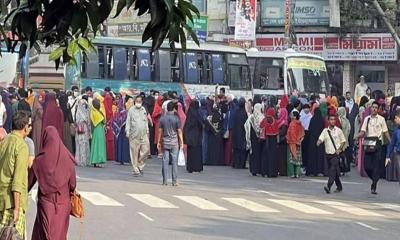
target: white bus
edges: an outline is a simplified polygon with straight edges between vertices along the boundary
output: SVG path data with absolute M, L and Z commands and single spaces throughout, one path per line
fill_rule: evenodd
M 251 49 L 246 52 L 248 58 L 254 95 L 277 95 L 290 94 L 296 90 L 302 95 L 311 95 L 309 94 L 325 95 L 329 94 L 329 85 L 326 65 L 323 58 L 319 56 L 303 53 L 299 53 L 291 49 L 280 52 L 262 52 L 255 49 Z

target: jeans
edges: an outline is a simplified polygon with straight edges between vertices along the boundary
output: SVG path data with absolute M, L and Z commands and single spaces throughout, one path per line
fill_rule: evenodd
M 162 169 L 163 183 L 167 183 L 168 175 L 168 168 L 169 164 L 170 156 L 172 157 L 172 182 L 175 183 L 177 182 L 177 177 L 178 165 L 177 167 L 178 154 L 179 148 L 178 147 L 174 147 L 170 149 L 163 149 L 163 158 Z

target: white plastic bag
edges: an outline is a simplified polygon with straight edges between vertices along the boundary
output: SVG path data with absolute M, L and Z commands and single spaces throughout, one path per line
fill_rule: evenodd
M 185 166 L 185 156 L 183 150 L 184 149 L 180 149 L 178 155 L 178 166 Z

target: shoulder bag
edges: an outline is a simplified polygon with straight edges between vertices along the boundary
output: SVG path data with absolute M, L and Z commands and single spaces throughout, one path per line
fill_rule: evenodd
M 341 153 L 337 156 L 339 159 L 339 166 L 341 170 L 342 171 L 347 168 L 347 161 L 346 156 L 342 153 Z M 328 134 L 335 150 L 335 153 L 337 149 L 332 136 L 330 130 L 328 130 Z
M 363 143 L 363 147 L 365 152 L 370 153 L 372 153 L 376 151 L 377 150 L 377 146 L 379 139 L 378 137 L 365 137 Z M 369 128 L 370 116 L 367 121 L 366 133 L 364 134 L 368 135 L 368 130 Z
M 22 240 L 22 239 L 18 234 L 16 229 L 13 223 L 13 218 L 11 218 L 9 223 L 0 229 L 0 240 Z

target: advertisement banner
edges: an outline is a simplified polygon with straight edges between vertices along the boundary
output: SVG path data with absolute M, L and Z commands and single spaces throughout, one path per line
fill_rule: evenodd
M 257 1 L 255 0 L 236 0 L 236 8 L 235 31 L 235 40 L 255 40 L 256 26 L 256 11 Z
M 226 18 L 226 4 L 227 4 L 226 0 L 208 0 L 207 3 L 207 15 L 210 21 L 211 20 L 225 20 Z
M 236 15 L 236 3 L 235 1 L 231 1 L 230 3 L 229 1 L 229 8 L 228 23 L 228 27 L 235 27 Z
M 288 68 L 297 69 L 297 68 L 301 69 L 305 69 L 321 71 L 326 71 L 326 69 L 325 62 L 320 60 L 315 59 L 297 58 L 288 58 Z
M 198 38 L 199 42 L 203 43 L 206 42 L 207 38 L 208 16 L 200 16 L 200 18 L 194 17 L 193 19 L 193 23 L 189 20 L 188 19 L 187 23 L 193 30 L 196 34 L 197 38 Z M 189 35 L 189 40 L 191 39 Z
M 329 0 L 297 0 L 292 2 L 292 9 L 291 20 L 293 25 L 302 26 L 325 26 L 329 25 L 330 13 L 330 9 Z M 286 1 L 278 0 L 261 0 L 261 26 L 273 26 L 277 27 L 285 25 L 285 7 Z
M 331 34 L 297 34 L 297 40 L 295 43 L 294 49 L 300 52 L 310 53 L 322 56 L 326 61 L 395 61 L 398 59 L 397 50 L 397 46 L 391 34 L 387 33 L 383 33 L 363 34 L 356 37 L 350 35 L 342 37 L 336 34 Z M 284 34 L 262 34 L 257 36 L 256 43 L 257 48 L 262 51 L 282 51 L 284 48 Z

